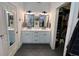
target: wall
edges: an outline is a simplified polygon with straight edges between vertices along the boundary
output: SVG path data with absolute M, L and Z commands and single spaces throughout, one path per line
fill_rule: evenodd
M 51 38 L 51 43 L 50 44 L 52 49 L 55 49 L 55 45 L 56 37 L 56 31 L 57 23 L 57 19 L 56 21 L 57 15 L 56 17 L 58 10 L 57 12 L 58 9 L 57 8 L 65 3 L 63 2 L 53 2 L 55 3 L 51 3 L 51 5 L 50 15 L 51 27 L 52 30 L 51 35 L 52 33 Z

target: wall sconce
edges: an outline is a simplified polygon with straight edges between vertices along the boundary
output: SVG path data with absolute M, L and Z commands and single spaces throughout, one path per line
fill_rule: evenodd
M 48 12 L 44 11 L 42 13 L 46 14 Z
M 29 10 L 30 11 L 26 11 L 29 13 L 33 12 Z

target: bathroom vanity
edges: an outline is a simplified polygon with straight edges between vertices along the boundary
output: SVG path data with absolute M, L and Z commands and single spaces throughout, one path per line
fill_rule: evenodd
M 45 29 L 36 29 L 32 28 L 34 29 L 22 29 L 21 38 L 23 43 L 42 43 L 42 44 L 46 43 L 50 43 L 51 35 L 51 30 L 47 28 Z

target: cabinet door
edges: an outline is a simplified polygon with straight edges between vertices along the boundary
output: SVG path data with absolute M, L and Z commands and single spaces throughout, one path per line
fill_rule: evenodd
M 27 24 L 27 26 L 33 27 L 34 25 L 34 14 L 26 14 L 25 16 L 25 20 Z
M 43 32 L 39 32 L 39 42 L 42 43 L 50 43 L 50 32 L 45 32 L 47 31 Z
M 25 43 L 32 43 L 33 41 L 33 33 L 31 32 L 22 32 L 22 42 Z

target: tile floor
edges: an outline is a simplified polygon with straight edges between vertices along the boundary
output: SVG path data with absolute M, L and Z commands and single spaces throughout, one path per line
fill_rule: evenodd
M 16 52 L 15 56 L 62 56 L 63 54 L 63 50 L 61 46 L 57 48 L 54 50 L 51 49 L 49 44 L 23 44 L 20 49 Z

